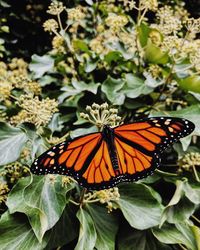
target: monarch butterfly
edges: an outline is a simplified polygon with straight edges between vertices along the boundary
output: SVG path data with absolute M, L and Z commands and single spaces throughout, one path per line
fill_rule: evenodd
M 137 180 L 145 177 L 152 173 L 159 165 L 160 161 L 160 154 L 170 145 L 171 145 L 179 139 L 188 135 L 194 130 L 194 124 L 186 119 L 167 117 L 153 117 L 137 122 L 118 126 L 114 128 L 105 125 L 102 132 L 93 133 L 78 137 L 71 141 L 65 141 L 51 148 L 34 161 L 31 167 L 31 171 L 35 174 L 41 175 L 50 173 L 55 174 L 67 175 L 71 176 L 82 186 L 90 190 L 99 190 L 113 187 L 121 182 L 128 182 Z

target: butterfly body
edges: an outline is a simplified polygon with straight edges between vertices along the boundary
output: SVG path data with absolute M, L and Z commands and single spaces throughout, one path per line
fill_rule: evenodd
M 134 123 L 121 125 L 117 127 L 112 128 L 107 125 L 104 126 L 102 132 L 98 132 L 78 137 L 71 141 L 65 141 L 53 147 L 44 153 L 35 160 L 31 167 L 31 171 L 35 174 L 59 174 L 72 176 L 80 185 L 85 187 L 90 190 L 99 190 L 112 187 L 121 182 L 126 182 L 135 181 L 151 174 L 159 165 L 162 152 L 169 146 L 181 138 L 190 134 L 194 129 L 194 124 L 186 119 L 167 117 L 152 117 Z
M 118 161 L 117 156 L 115 143 L 114 138 L 114 129 L 113 129 L 107 125 L 106 124 L 103 128 L 102 133 L 102 139 L 106 142 L 108 149 L 111 160 L 112 165 L 114 170 L 116 170 L 116 173 L 118 169 L 119 171 Z

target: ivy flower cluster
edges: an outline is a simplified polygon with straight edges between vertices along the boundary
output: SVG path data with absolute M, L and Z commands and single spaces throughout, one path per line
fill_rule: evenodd
M 86 110 L 88 113 L 80 113 L 80 117 L 85 119 L 87 120 L 98 127 L 98 128 L 102 129 L 104 125 L 115 126 L 119 125 L 121 122 L 121 117 L 117 115 L 118 111 L 117 109 L 113 108 L 109 108 L 109 105 L 106 103 L 101 104 L 101 105 L 94 103 L 93 102 L 92 106 L 88 106 L 87 105 Z
M 66 52 L 65 40 L 64 39 L 62 36 L 55 36 L 52 41 L 52 45 L 53 49 L 52 54 L 58 54 L 56 53 L 61 54 L 62 54 Z
M 58 22 L 54 19 L 47 19 L 49 20 L 45 21 L 43 25 L 44 31 L 48 31 L 50 34 L 55 33 L 57 34 L 57 30 L 59 27 Z
M 89 45 L 92 50 L 93 51 L 97 53 L 98 54 L 102 54 L 104 55 L 108 53 L 109 51 L 109 49 L 105 47 L 104 40 L 104 36 L 102 35 L 98 35 L 98 36 L 94 38 L 90 41 Z
M 187 30 L 189 34 L 188 33 L 188 38 L 193 39 L 196 37 L 196 34 L 200 33 L 200 18 L 194 19 L 196 18 L 187 18 L 184 23 L 186 28 L 187 28 Z
M 0 177 L 4 179 L 8 184 L 14 184 L 18 181 L 17 180 L 24 176 L 26 176 L 28 171 L 26 167 L 24 167 L 22 163 L 18 161 L 17 161 L 15 162 L 14 162 L 5 166 L 3 170 L 3 171 L 0 172 Z
M 174 11 L 171 6 L 166 5 L 162 7 L 158 9 L 158 10 L 156 13 L 157 20 L 159 21 L 159 24 L 152 24 L 151 26 L 161 31 L 163 35 L 168 35 L 172 33 L 173 33 L 174 36 L 182 27 L 182 23 L 179 17 L 175 15 Z
M 199 183 L 200 181 L 199 175 L 196 169 L 196 167 L 200 167 L 200 153 L 196 152 L 190 152 L 192 153 L 188 153 L 180 160 L 179 165 L 180 165 L 179 172 L 182 172 L 184 170 L 189 171 L 193 171 L 196 179 Z
M 107 18 L 105 20 L 105 24 L 101 23 L 97 26 L 97 30 L 98 34 L 93 38 L 90 40 L 89 45 L 92 51 L 96 52 L 99 55 L 105 55 L 109 52 L 115 49 L 110 48 L 115 44 L 119 43 L 123 43 L 126 50 L 127 50 L 128 54 L 129 52 L 133 54 L 135 53 L 137 49 L 136 40 L 136 33 L 134 28 L 128 30 L 127 32 L 125 28 L 129 21 L 128 18 L 124 15 L 112 13 L 109 13 Z
M 59 15 L 65 8 L 63 5 L 63 3 L 59 1 L 54 1 L 56 0 L 52 1 L 49 7 L 48 8 L 47 13 L 51 14 L 52 15 Z
M 84 202 L 87 203 L 99 202 L 102 204 L 107 204 L 106 206 L 108 210 L 108 214 L 109 213 L 113 211 L 113 209 L 117 209 L 117 205 L 114 203 L 119 200 L 120 196 L 119 191 L 117 187 L 115 187 L 113 188 L 97 191 L 92 192 L 94 193 L 89 193 L 85 194 L 84 198 Z
M 10 95 L 13 88 L 11 83 L 9 82 L 0 81 L 0 101 L 2 101 L 8 99 Z
M 162 72 L 162 68 L 158 65 L 156 64 L 152 64 L 150 65 L 149 66 L 148 71 L 153 77 L 154 78 L 156 79 L 160 77 Z
M 8 186 L 5 182 L 0 180 L 0 205 L 3 203 L 5 203 L 7 199 L 8 194 L 10 190 Z
M 113 209 L 117 209 L 117 206 L 112 202 L 118 201 L 120 197 L 119 191 L 117 187 L 114 187 L 114 188 L 103 190 L 95 192 L 95 195 L 98 200 L 99 198 L 99 202 L 103 204 L 107 204 L 107 208 L 109 213 L 112 212 Z
M 85 10 L 83 6 L 79 5 L 74 8 L 68 8 L 67 10 L 68 16 L 68 20 L 71 21 L 79 22 L 85 18 L 86 14 L 84 13 L 84 9 Z
M 7 115 L 5 111 L 4 110 L 0 110 L 0 122 L 6 122 L 7 120 Z
M 156 15 L 157 19 L 157 23 L 151 24 L 151 27 L 155 29 L 154 33 L 156 34 L 157 29 L 157 42 L 154 34 L 153 39 L 153 43 L 160 47 L 162 51 L 167 52 L 173 59 L 175 63 L 179 63 L 188 58 L 191 64 L 188 69 L 192 68 L 198 72 L 199 72 L 200 66 L 199 51 L 200 39 L 197 38 L 197 35 L 200 31 L 200 18 L 194 19 L 196 18 L 189 18 L 189 14 L 184 8 L 179 6 L 173 9 L 171 6 L 165 5 L 157 10 Z M 188 74 L 191 74 L 193 72 L 188 70 Z
M 76 183 L 76 181 L 72 178 L 68 176 L 62 176 L 62 187 L 66 187 L 68 185 L 72 183 Z
M 16 124 L 18 124 L 24 122 L 29 122 L 35 124 L 37 128 L 38 127 L 47 125 L 54 113 L 58 111 L 57 106 L 58 108 L 58 102 L 54 99 L 50 99 L 48 98 L 40 100 L 38 96 L 33 97 L 33 95 L 21 95 L 18 100 L 17 103 L 22 109 L 17 115 L 12 117 L 11 119 L 11 123 Z
M 107 25 L 112 31 L 117 32 L 125 26 L 128 22 L 128 20 L 126 16 L 121 15 L 117 15 L 114 13 L 109 13 L 108 17 L 105 20 L 106 25 Z
M 16 89 L 21 89 L 26 93 L 32 93 L 37 95 L 41 93 L 41 87 L 39 83 L 30 79 L 28 73 L 28 65 L 23 59 L 19 58 L 13 58 L 10 63 L 6 64 L 4 62 L 0 62 L 0 101 L 8 101 L 8 100 L 12 95 L 12 91 Z
M 129 11 L 135 8 L 136 6 L 136 2 L 132 0 L 119 0 L 119 2 L 122 2 L 123 6 L 127 12 L 128 11 Z
M 145 9 L 153 11 L 156 11 L 158 8 L 158 1 L 156 0 L 147 0 L 149 1 L 144 0 L 140 0 L 139 4 L 139 8 L 141 9 Z
M 77 78 L 77 70 L 76 70 L 74 58 L 69 56 L 66 60 L 64 60 L 60 61 L 57 65 L 57 68 L 58 70 L 63 72 L 63 70 L 66 74 L 67 75 L 73 76 L 73 78 Z M 67 78 L 66 76 L 65 79 Z

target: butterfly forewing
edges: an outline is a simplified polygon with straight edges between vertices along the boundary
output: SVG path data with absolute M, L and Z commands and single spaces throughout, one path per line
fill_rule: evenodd
M 126 125 L 122 125 L 114 129 L 115 133 L 115 136 L 127 143 L 129 145 L 139 150 L 148 155 L 152 155 L 155 151 L 159 154 L 164 149 L 175 142 L 179 139 L 188 135 L 194 130 L 194 124 L 186 119 L 166 117 L 149 118 L 144 121 Z
M 88 135 L 77 138 L 70 142 L 63 142 L 53 147 L 49 150 L 42 154 L 39 158 L 35 160 L 31 167 L 31 171 L 36 174 L 43 174 L 47 173 L 60 174 L 68 174 L 74 176 L 78 175 L 76 173 L 81 170 L 85 167 L 87 167 L 98 149 L 102 139 L 101 133 L 94 133 Z

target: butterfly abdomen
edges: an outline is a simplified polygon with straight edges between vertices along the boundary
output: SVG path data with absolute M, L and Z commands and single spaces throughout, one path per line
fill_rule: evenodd
M 116 173 L 116 175 L 118 170 L 119 170 L 118 160 L 116 152 L 116 149 L 114 141 L 114 131 L 111 127 L 107 126 L 104 126 L 102 133 L 103 139 L 104 140 L 105 140 L 108 147 L 109 153 L 111 160 L 112 165 L 114 170 Z

